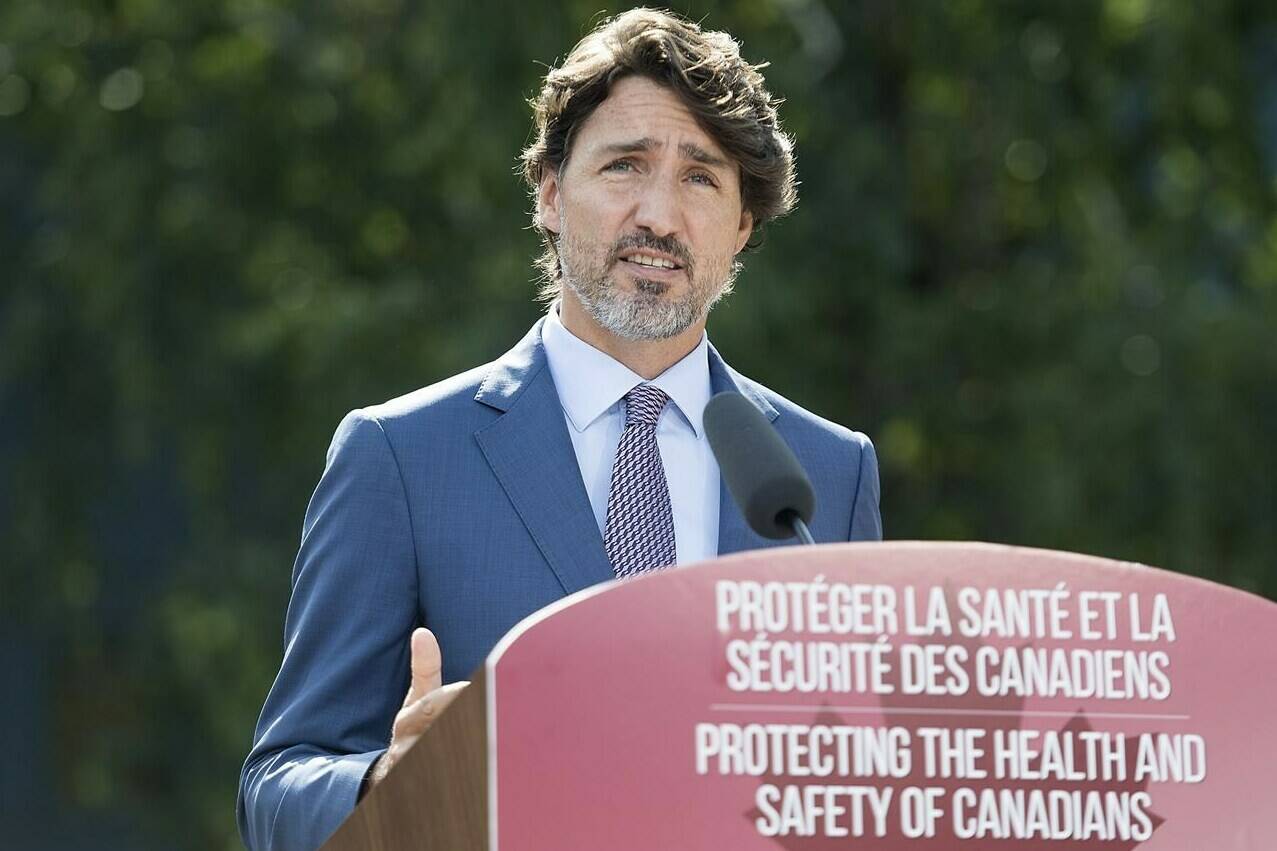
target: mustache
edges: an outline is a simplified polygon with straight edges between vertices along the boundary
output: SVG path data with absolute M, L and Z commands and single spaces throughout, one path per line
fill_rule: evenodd
M 647 249 L 666 254 L 674 258 L 690 275 L 693 263 L 690 251 L 678 240 L 671 236 L 660 237 L 654 234 L 641 232 L 622 237 L 613 245 L 609 258 L 609 266 L 617 262 L 623 252 L 638 249 Z

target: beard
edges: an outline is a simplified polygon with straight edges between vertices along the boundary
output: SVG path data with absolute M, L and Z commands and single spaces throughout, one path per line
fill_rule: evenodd
M 695 263 L 688 249 L 676 239 L 641 232 L 622 237 L 604 252 L 598 243 L 576 237 L 575 229 L 564 226 L 559 242 L 559 257 L 563 283 L 570 289 L 596 323 L 619 338 L 636 341 L 654 341 L 674 337 L 706 318 L 713 306 L 732 290 L 732 285 L 740 266 L 732 257 Z M 640 277 L 642 267 L 634 266 L 634 289 L 631 293 L 619 282 L 617 266 L 621 253 L 633 249 L 650 249 L 676 258 L 688 280 L 688 286 L 679 298 L 667 296 L 673 283 Z

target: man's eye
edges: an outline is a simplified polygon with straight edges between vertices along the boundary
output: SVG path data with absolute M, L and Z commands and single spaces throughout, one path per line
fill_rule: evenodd
M 718 185 L 711 175 L 703 172 L 698 172 L 691 175 L 690 179 L 696 182 L 713 187 Z
M 631 170 L 633 167 L 632 163 L 628 160 L 623 159 L 614 161 L 605 166 L 603 170 L 606 171 L 624 171 Z

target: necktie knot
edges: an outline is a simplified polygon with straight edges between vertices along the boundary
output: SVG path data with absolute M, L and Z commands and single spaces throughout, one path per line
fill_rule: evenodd
M 641 384 L 636 386 L 625 395 L 626 405 L 626 427 L 635 426 L 655 427 L 660 416 L 669 400 L 668 395 L 658 387 L 651 385 Z

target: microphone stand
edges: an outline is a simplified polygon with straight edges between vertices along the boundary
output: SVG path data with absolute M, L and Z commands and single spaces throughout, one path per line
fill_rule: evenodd
M 803 545 L 815 545 L 815 542 L 806 524 L 800 515 L 792 509 L 788 509 L 782 512 L 779 519 L 793 529 L 794 534 Z

